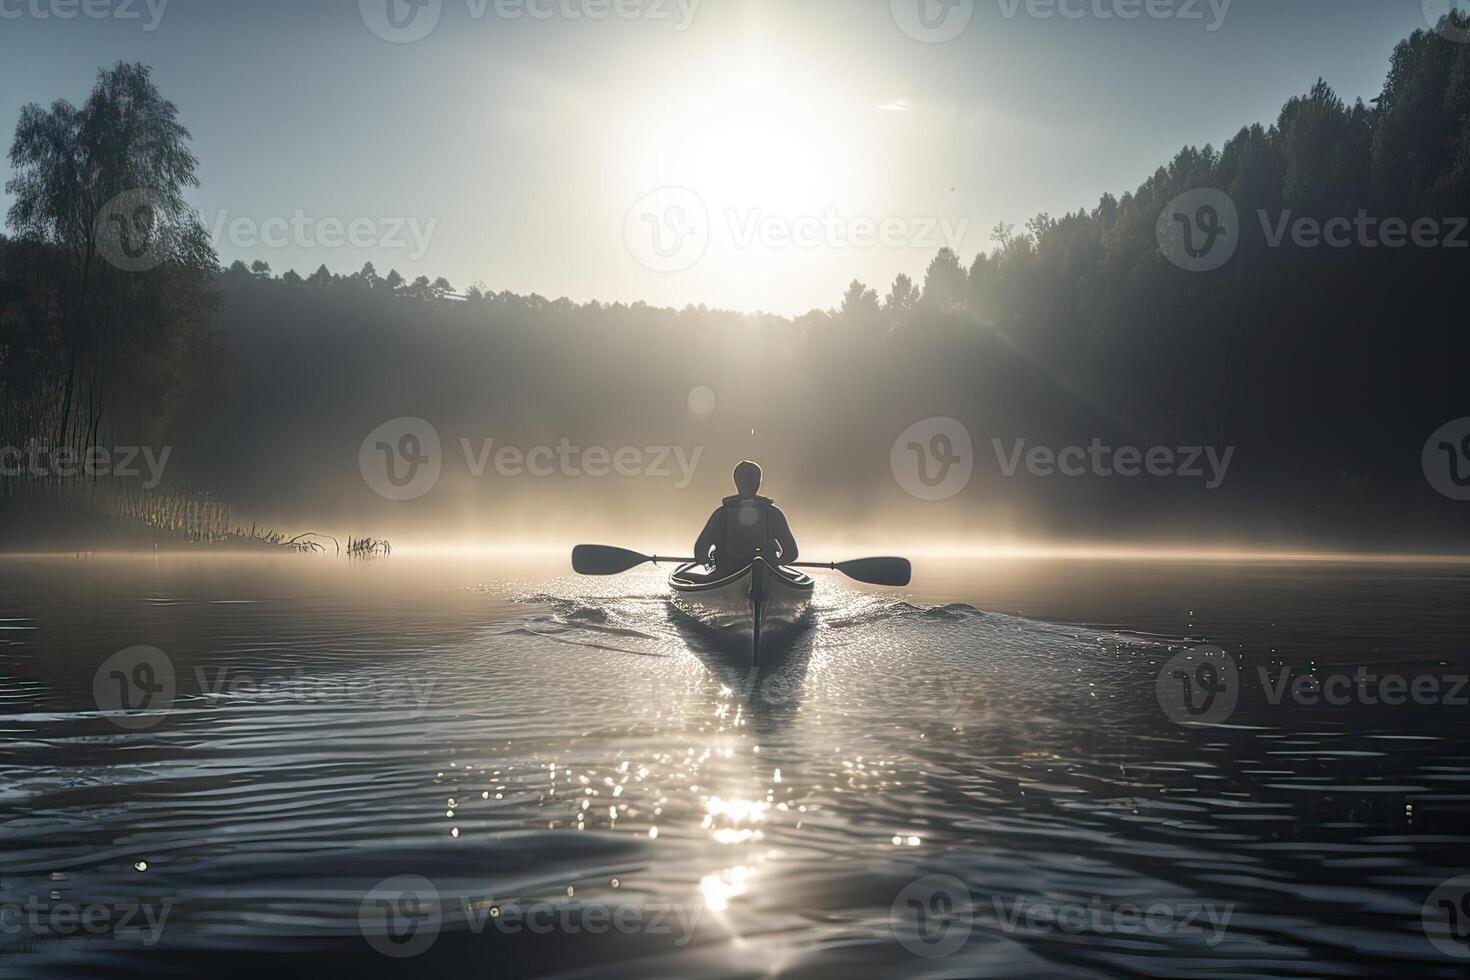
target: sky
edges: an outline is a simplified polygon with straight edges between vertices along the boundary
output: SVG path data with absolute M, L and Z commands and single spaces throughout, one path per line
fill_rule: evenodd
M 84 100 L 99 67 L 121 60 L 144 62 L 192 135 L 202 185 L 190 194 L 224 261 L 265 259 L 275 271 L 375 267 L 523 294 L 795 314 L 836 305 L 854 277 L 884 293 L 897 272 L 919 277 L 939 246 L 953 246 L 967 263 L 988 246 L 993 226 L 1095 205 L 1101 194 L 1130 191 L 1186 144 L 1222 143 L 1245 124 L 1273 121 L 1283 103 L 1322 77 L 1348 100 L 1378 95 L 1395 42 L 1428 24 L 1426 12 L 1445 0 L 614 0 L 0 0 L 0 120 L 9 131 L 23 103 Z

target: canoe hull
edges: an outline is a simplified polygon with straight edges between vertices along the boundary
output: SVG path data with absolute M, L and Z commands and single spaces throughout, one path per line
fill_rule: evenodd
M 709 628 L 750 638 L 753 656 L 759 659 L 761 638 L 794 625 L 807 613 L 814 586 L 813 580 L 805 574 L 773 566 L 759 558 L 750 566 L 737 573 L 718 579 L 709 579 L 698 565 L 683 565 L 669 577 L 675 603 L 683 611 Z

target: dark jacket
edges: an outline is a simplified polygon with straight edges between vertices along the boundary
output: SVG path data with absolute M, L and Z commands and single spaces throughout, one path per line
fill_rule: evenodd
M 730 496 L 724 499 L 722 506 L 711 515 L 695 546 L 695 558 L 705 563 L 714 549 L 717 572 L 728 575 L 747 566 L 759 554 L 775 564 L 786 564 L 797 560 L 799 552 L 785 515 L 770 498 Z

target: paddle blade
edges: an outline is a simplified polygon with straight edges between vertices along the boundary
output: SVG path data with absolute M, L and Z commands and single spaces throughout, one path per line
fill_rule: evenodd
M 585 575 L 612 575 L 621 573 L 652 560 L 650 557 L 625 549 L 607 546 L 593 545 L 579 545 L 574 548 L 572 555 L 573 568 L 577 573 Z
M 912 572 L 910 560 L 904 558 L 892 557 L 874 557 L 854 560 L 837 564 L 836 569 L 855 580 L 870 584 L 886 586 L 903 587 L 910 585 Z

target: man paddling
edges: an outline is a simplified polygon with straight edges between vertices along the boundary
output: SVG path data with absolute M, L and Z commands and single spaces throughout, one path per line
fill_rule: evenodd
M 733 473 L 737 494 L 723 499 L 721 507 L 714 511 L 695 543 L 695 560 L 715 566 L 717 575 L 732 574 L 748 566 L 758 555 L 775 564 L 789 564 L 797 560 L 799 551 L 784 513 L 769 498 L 758 495 L 763 475 L 758 464 L 747 460 L 737 464 Z

